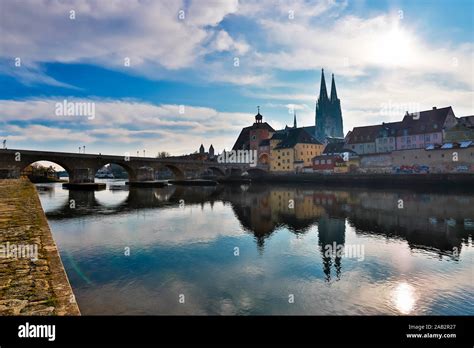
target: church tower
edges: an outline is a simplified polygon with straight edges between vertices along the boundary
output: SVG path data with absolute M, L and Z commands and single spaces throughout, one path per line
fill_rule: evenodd
M 342 138 L 344 137 L 343 130 L 342 115 L 340 101 L 337 96 L 336 86 L 335 85 L 334 74 L 332 75 L 331 92 L 330 98 L 328 97 L 325 80 L 324 70 L 322 68 L 320 92 L 318 100 L 316 104 L 315 119 L 315 137 L 320 141 L 324 143 L 327 137 L 335 137 Z

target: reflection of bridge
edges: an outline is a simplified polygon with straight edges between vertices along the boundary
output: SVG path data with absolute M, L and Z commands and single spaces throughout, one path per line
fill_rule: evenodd
M 155 179 L 155 172 L 164 168 L 171 170 L 177 179 L 185 178 L 185 173 L 189 171 L 202 172 L 206 170 L 210 170 L 217 175 L 228 175 L 235 172 L 240 173 L 249 168 L 249 164 L 239 163 L 219 163 L 215 161 L 193 160 L 189 160 L 181 158 L 161 158 L 120 156 L 96 154 L 88 154 L 23 150 L 10 150 L 0 150 L 0 177 L 9 178 L 18 178 L 24 168 L 33 163 L 39 161 L 47 161 L 55 163 L 63 167 L 68 172 L 70 183 L 90 183 L 94 182 L 96 172 L 105 165 L 110 164 L 116 164 L 121 166 L 127 171 L 130 181 L 151 181 Z

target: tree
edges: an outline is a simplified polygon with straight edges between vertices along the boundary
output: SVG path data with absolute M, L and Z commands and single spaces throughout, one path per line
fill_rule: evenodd
M 158 152 L 157 156 L 155 157 L 160 158 L 166 158 L 171 156 L 168 152 L 164 151 L 160 151 L 162 152 Z

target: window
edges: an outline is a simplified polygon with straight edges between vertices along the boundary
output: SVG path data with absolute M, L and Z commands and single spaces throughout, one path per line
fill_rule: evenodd
M 327 164 L 331 164 L 331 159 L 328 159 L 327 162 Z
M 315 160 L 315 164 L 318 165 L 320 164 L 320 161 L 319 160 Z
M 325 160 L 321 160 L 321 164 L 325 164 L 327 162 Z
M 437 139 L 438 138 L 438 134 L 436 133 L 434 134 L 433 135 L 433 139 Z
M 252 138 L 252 140 L 256 140 L 256 135 L 253 135 Z

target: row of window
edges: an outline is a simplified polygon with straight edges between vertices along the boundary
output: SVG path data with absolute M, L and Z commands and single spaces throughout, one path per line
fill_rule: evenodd
M 321 159 L 323 160 L 316 160 L 313 162 L 317 165 L 322 164 L 331 164 L 332 162 L 332 160 L 330 159 L 326 159 L 328 160 Z
M 286 152 L 281 152 L 282 157 L 283 156 L 288 155 L 289 156 L 290 155 L 290 151 Z M 280 154 L 280 150 L 278 150 L 279 155 Z M 281 156 L 277 157 L 280 158 L 280 157 Z
M 277 164 L 278 167 L 281 167 L 281 163 L 279 161 Z M 290 166 L 286 166 L 286 169 L 290 169 Z M 280 169 L 285 169 L 284 165 L 283 168 L 277 168 Z
M 434 142 L 435 141 L 438 139 L 438 135 L 439 134 L 435 133 L 433 135 L 432 133 L 432 138 L 429 134 L 427 135 L 419 135 L 418 138 L 419 141 L 431 141 L 431 138 Z M 415 135 L 411 136 L 401 137 L 401 142 L 404 143 L 409 143 L 412 141 L 416 141 L 417 137 L 418 136 Z

